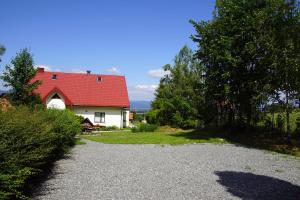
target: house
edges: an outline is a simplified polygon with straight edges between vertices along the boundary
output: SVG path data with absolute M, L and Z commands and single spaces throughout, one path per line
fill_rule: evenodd
M 40 80 L 42 83 L 34 92 L 40 95 L 43 102 L 48 108 L 65 109 L 67 108 L 71 110 L 76 114 L 81 116 L 87 119 L 95 125 L 102 126 L 115 126 L 119 128 L 125 127 L 129 125 L 129 109 L 130 105 L 128 95 L 125 77 L 124 76 L 91 74 L 90 70 L 86 74 L 78 73 L 48 72 L 42 68 L 38 68 L 36 75 L 32 81 Z

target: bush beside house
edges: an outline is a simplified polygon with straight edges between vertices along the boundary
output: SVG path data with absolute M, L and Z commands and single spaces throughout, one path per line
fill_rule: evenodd
M 154 124 L 147 124 L 141 123 L 139 124 L 135 127 L 131 129 L 133 133 L 142 132 L 155 132 L 153 131 L 157 130 L 158 126 Z
M 25 107 L 14 107 L 9 109 L 6 111 L 0 111 L 0 199 L 26 199 L 24 192 L 24 186 L 28 187 L 28 181 L 40 174 L 54 161 L 65 153 L 66 153 L 70 146 L 74 145 L 75 141 L 74 136 L 80 132 L 81 127 L 78 119 L 71 111 L 65 110 L 64 111 L 58 110 L 32 109 Z

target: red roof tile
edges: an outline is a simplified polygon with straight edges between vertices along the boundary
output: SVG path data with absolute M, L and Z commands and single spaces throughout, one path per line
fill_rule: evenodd
M 32 81 L 41 80 L 42 84 L 34 91 L 40 95 L 44 103 L 45 103 L 48 96 L 56 92 L 63 96 L 65 100 L 66 105 L 73 106 L 95 106 L 118 107 L 130 107 L 125 77 L 124 76 L 108 75 L 87 74 L 73 73 L 51 72 L 47 72 L 39 69 L 35 77 Z M 52 75 L 54 74 L 58 75 L 56 80 L 52 80 Z M 101 77 L 101 81 L 97 81 L 98 77 Z

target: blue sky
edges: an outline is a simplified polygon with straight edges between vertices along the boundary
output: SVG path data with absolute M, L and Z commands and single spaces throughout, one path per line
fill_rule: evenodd
M 52 71 L 79 72 L 89 69 L 94 73 L 111 74 L 115 73 L 125 75 L 131 100 L 152 100 L 154 90 L 159 81 L 160 69 L 164 65 L 172 62 L 174 57 L 181 47 L 186 44 L 195 50 L 196 46 L 190 39 L 190 35 L 194 33 L 194 29 L 189 22 L 190 18 L 197 21 L 211 19 L 215 0 L 182 0 L 178 1 L 166 0 L 107 0 L 103 1 L 81 0 L 74 1 L 62 0 L 51 0 L 46 1 L 32 0 L 21 1 L 17 0 L 2 0 L 0 9 L 1 29 L 0 44 L 4 45 L 7 49 L 0 64 L 1 70 L 21 48 L 29 48 L 34 56 L 35 65 L 45 66 Z

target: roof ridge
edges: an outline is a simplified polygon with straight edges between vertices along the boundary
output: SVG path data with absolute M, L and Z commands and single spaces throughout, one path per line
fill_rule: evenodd
M 105 74 L 96 74 L 92 73 L 90 74 L 84 73 L 68 72 L 59 72 L 49 71 L 46 71 L 42 72 L 37 72 L 40 73 L 53 73 L 68 74 L 81 75 L 96 76 L 110 76 L 121 77 L 125 77 L 125 75 L 121 75 Z

